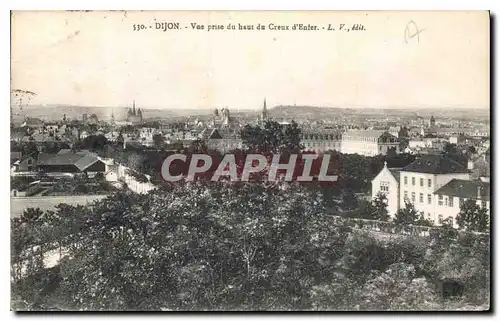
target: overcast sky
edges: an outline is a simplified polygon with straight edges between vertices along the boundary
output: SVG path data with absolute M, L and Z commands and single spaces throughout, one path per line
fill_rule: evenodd
M 126 12 L 16 12 L 12 19 L 12 87 L 37 92 L 33 104 L 67 104 L 85 106 L 128 106 L 135 99 L 137 106 L 155 108 L 210 108 L 227 106 L 231 109 L 260 109 L 265 96 L 269 106 L 288 104 L 341 107 L 372 107 L 376 108 L 407 107 L 460 107 L 489 108 L 489 17 L 487 12 L 343 12 Z M 319 25 L 320 31 L 190 31 L 191 22 L 202 24 L 264 24 L 291 25 L 295 23 Z M 182 30 L 157 31 L 152 29 L 133 32 L 133 24 L 155 25 L 153 20 L 179 22 Z M 363 24 L 367 31 L 332 32 L 320 29 L 331 24 L 337 29 L 342 22 L 349 28 L 355 23 Z M 409 35 L 415 33 L 415 23 L 420 32 L 418 37 L 405 37 L 405 28 L 409 25 Z

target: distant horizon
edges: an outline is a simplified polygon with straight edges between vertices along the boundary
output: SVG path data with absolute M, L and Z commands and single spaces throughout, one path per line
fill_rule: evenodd
M 413 109 L 442 109 L 451 110 L 456 109 L 463 110 L 472 109 L 491 110 L 491 107 L 480 107 L 472 106 L 474 107 L 462 106 L 459 107 L 455 106 L 387 106 L 383 107 L 349 106 L 324 106 L 309 104 L 283 104 L 271 105 L 267 104 L 267 108 L 270 109 L 278 107 L 297 107 L 335 109 L 351 109 L 386 110 L 386 109 L 403 110 L 411 111 Z M 179 107 L 171 108 L 173 107 L 150 106 L 142 106 L 136 102 L 136 108 L 147 110 L 163 110 L 167 111 L 176 110 L 190 110 L 211 111 L 217 108 L 218 109 L 226 107 L 231 110 L 254 111 L 259 111 L 264 107 L 262 106 L 255 108 L 240 108 L 223 105 L 208 107 Z M 29 104 L 19 107 L 19 105 L 11 103 L 11 107 L 20 108 L 52 107 L 62 107 L 85 108 L 106 108 L 110 109 L 117 108 L 132 108 L 132 104 L 128 105 L 104 106 L 106 105 L 83 105 L 59 103 L 37 104 Z

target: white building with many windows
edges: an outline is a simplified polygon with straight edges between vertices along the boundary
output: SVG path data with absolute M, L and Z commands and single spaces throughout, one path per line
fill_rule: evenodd
M 434 192 L 454 179 L 470 180 L 470 172 L 463 166 L 452 160 L 439 155 L 423 155 L 402 169 L 400 175 L 400 201 L 401 207 L 405 207 L 405 200 L 412 203 L 417 211 L 422 212 L 425 218 L 438 224 L 439 222 L 435 207 L 436 203 L 434 196 Z
M 399 153 L 399 143 L 398 138 L 390 134 L 386 131 L 360 130 L 351 130 L 346 132 L 342 135 L 341 148 L 341 152 L 345 154 L 358 154 L 366 156 L 386 155 L 391 149 L 398 153 Z
M 412 203 L 417 211 L 438 226 L 443 219 L 451 218 L 456 226 L 456 218 L 460 211 L 460 204 L 467 199 L 475 199 L 478 205 L 490 209 L 490 185 L 488 181 L 470 180 L 470 171 L 460 164 L 443 156 L 429 154 L 421 156 L 413 162 L 402 169 L 396 168 L 388 168 L 386 163 L 379 174 L 372 180 L 372 200 L 381 192 L 385 194 L 387 198 L 389 214 L 393 217 L 399 209 L 405 207 L 406 202 Z

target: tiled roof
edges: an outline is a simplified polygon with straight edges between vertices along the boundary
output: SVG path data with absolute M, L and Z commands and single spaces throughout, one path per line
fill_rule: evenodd
M 440 174 L 463 173 L 470 173 L 465 167 L 458 163 L 452 160 L 441 155 L 428 154 L 422 156 L 402 169 L 402 171 L 419 173 Z
M 448 183 L 437 190 L 434 194 L 452 196 L 469 199 L 479 199 L 487 201 L 491 200 L 490 199 L 490 183 L 477 180 L 469 180 L 453 179 Z M 479 195 L 477 194 L 479 189 Z

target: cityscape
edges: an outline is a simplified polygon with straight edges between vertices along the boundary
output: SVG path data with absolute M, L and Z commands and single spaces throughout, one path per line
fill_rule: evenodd
M 82 90 L 89 76 L 94 90 L 101 79 L 81 66 L 96 66 L 101 62 L 82 59 L 78 50 L 98 50 L 87 43 L 78 45 L 79 31 L 63 42 L 74 50 L 74 57 L 62 53 L 61 41 L 49 46 L 47 57 L 61 57 L 50 67 L 63 74 L 71 66 L 72 93 L 59 89 L 67 84 L 62 80 L 55 91 L 41 75 L 49 60 L 29 57 L 24 60 L 31 70 L 13 62 L 13 73 L 17 71 L 25 81 L 12 82 L 10 114 L 10 167 L 11 311 L 487 311 L 491 311 L 490 249 L 491 175 L 491 123 L 489 106 L 481 107 L 484 90 L 459 91 L 463 78 L 429 94 L 435 105 L 384 91 L 367 97 L 378 104 L 359 104 L 358 84 L 350 104 L 324 105 L 318 97 L 336 97 L 329 91 L 295 84 L 303 96 L 286 87 L 257 86 L 261 70 L 244 76 L 247 85 L 224 89 L 231 93 L 216 95 L 216 75 L 217 58 L 211 58 L 209 76 L 197 70 L 191 79 L 189 67 L 174 74 L 180 79 L 189 79 L 192 92 L 181 86 L 164 90 L 177 99 L 175 109 L 158 97 L 155 107 L 140 89 L 162 96 L 162 91 L 145 87 L 138 79 L 123 81 L 121 90 L 99 95 Z M 146 68 L 131 57 L 126 65 L 109 59 L 104 50 L 100 54 L 119 79 L 120 67 L 151 80 L 172 65 Z M 373 88 L 387 86 L 387 80 L 378 80 L 353 72 L 344 77 L 360 84 L 369 78 Z M 371 21 L 382 24 L 386 17 L 380 13 L 363 22 L 362 32 L 372 30 Z M 477 99 L 477 106 L 453 106 L 452 99 Z M 80 15 L 101 21 L 101 13 L 67 13 L 70 21 Z M 238 174 L 259 167 L 243 180 L 231 180 L 231 170 Z M 20 28 L 30 13 L 18 13 L 13 28 Z M 269 162 L 265 165 L 244 161 L 250 155 L 256 155 Z M 191 103 L 207 88 L 209 98 L 203 99 L 203 107 Z M 197 63 L 196 52 L 178 64 Z M 226 62 L 234 67 L 245 64 L 243 58 Z M 328 75 L 311 60 L 310 70 Z M 165 172 L 178 175 L 175 180 L 165 180 Z M 430 23 L 436 18 L 422 14 L 422 21 Z M 184 161 L 166 164 L 170 155 Z M 124 19 L 120 13 L 109 16 L 112 21 Z M 227 167 L 217 166 L 227 158 L 232 160 Z M 477 21 L 485 22 L 484 15 L 475 12 Z M 111 50 L 106 41 L 95 47 Z M 451 22 L 463 16 L 442 16 Z M 230 66 L 220 72 L 234 75 Z M 86 103 L 101 98 L 102 105 Z M 193 159 L 196 172 L 186 165 Z M 343 67 L 325 60 L 325 66 Z M 309 181 L 295 179 L 311 174 Z M 240 97 L 253 97 L 233 104 Z M 293 77 L 303 74 L 296 68 Z M 177 103 L 183 94 L 186 103 Z M 286 59 L 278 55 L 274 63 Z
M 109 120 L 100 120 L 96 114 L 81 114 L 81 119 L 64 116 L 58 121 L 45 121 L 27 116 L 11 128 L 11 218 L 21 219 L 36 207 L 38 214 L 61 211 L 59 203 L 90 208 L 92 204 L 121 193 L 133 193 L 145 195 L 156 189 L 172 188 L 161 178 L 161 161 L 168 155 L 175 153 L 193 154 L 210 151 L 221 154 L 232 153 L 236 150 L 248 150 L 248 138 L 242 135 L 245 127 L 266 128 L 267 124 L 276 124 L 278 128 L 298 127 L 300 153 L 332 154 L 345 156 L 344 165 L 353 167 L 339 169 L 340 182 L 332 187 L 333 203 L 326 204 L 328 215 L 361 220 L 363 228 L 382 238 L 401 233 L 397 228 L 371 225 L 366 222 L 395 222 L 409 206 L 414 213 L 411 233 L 421 235 L 429 234 L 429 228 L 447 226 L 459 230 L 465 226 L 456 218 L 462 216 L 465 202 L 472 200 L 478 211 L 484 210 L 489 216 L 490 206 L 490 126 L 488 117 L 483 120 L 423 117 L 410 113 L 396 121 L 387 117 L 345 115 L 341 122 L 314 119 L 314 108 L 311 108 L 311 120 L 296 122 L 293 115 L 295 107 L 301 112 L 307 111 L 308 107 L 280 106 L 269 108 L 264 97 L 261 109 L 239 117 L 232 115 L 228 107 L 214 109 L 211 115 L 177 117 L 173 119 L 148 119 L 148 110 L 133 102 L 123 118 L 116 118 L 112 109 Z M 386 218 L 380 219 L 376 210 L 360 213 L 356 207 L 379 202 L 382 194 L 385 205 Z M 58 266 L 59 252 L 45 258 L 47 267 Z M 484 225 L 479 231 L 487 233 L 490 225 Z M 371 163 L 368 169 L 356 161 Z M 271 116 L 278 113 L 286 116 L 278 118 Z M 356 205 L 346 205 L 346 198 Z

